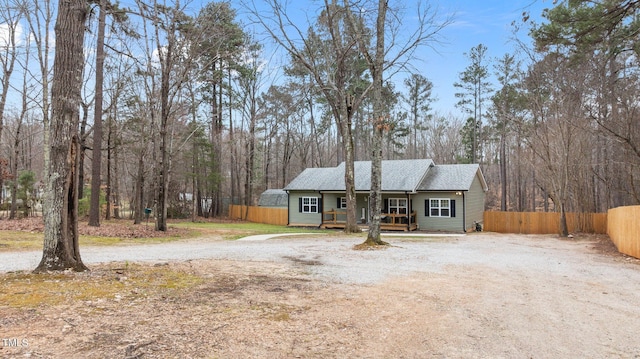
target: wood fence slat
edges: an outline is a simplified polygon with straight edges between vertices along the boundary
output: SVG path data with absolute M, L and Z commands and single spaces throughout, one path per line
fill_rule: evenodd
M 485 211 L 483 227 L 485 231 L 504 233 L 543 234 L 554 234 L 559 233 L 559 224 L 560 214 L 556 212 L 517 212 Z M 567 224 L 570 232 L 575 232 L 607 234 L 607 213 L 567 213 Z
M 608 212 L 608 234 L 609 236 L 620 252 L 640 259 L 640 206 L 626 206 L 610 209 Z
M 640 206 L 627 206 L 611 209 L 606 213 L 567 213 L 567 224 L 570 232 L 576 232 L 602 234 L 608 234 L 620 252 L 640 259 Z M 556 212 L 516 212 L 484 211 L 483 230 L 491 232 L 506 233 L 539 234 L 559 234 L 559 220 L 560 214 Z M 282 208 L 230 205 L 229 214 L 232 219 L 240 219 L 253 222 L 287 226 L 288 222 L 288 208 Z
M 287 226 L 288 222 L 288 208 L 261 207 L 257 206 L 231 205 L 229 207 L 229 218 L 245 220 L 252 222 Z

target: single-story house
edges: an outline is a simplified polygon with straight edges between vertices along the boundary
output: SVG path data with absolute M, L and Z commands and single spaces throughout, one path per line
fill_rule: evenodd
M 487 184 L 478 164 L 436 165 L 431 159 L 416 159 L 414 160 L 394 160 L 382 161 L 382 192 L 383 204 L 381 229 L 388 230 L 467 231 L 475 228 L 475 224 L 482 222 Z M 288 195 L 288 221 L 290 226 L 318 226 L 324 228 L 344 228 L 346 220 L 346 193 L 344 180 L 345 166 L 344 162 L 336 167 L 322 168 L 307 168 L 284 188 Z M 357 216 L 360 225 L 365 226 L 370 222 L 372 211 L 368 202 L 370 191 L 371 161 L 355 161 L 355 181 Z

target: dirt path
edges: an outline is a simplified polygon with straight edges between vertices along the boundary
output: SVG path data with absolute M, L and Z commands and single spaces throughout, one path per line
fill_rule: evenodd
M 480 234 L 457 238 L 392 238 L 393 247 L 377 251 L 352 251 L 359 238 L 289 238 L 250 242 L 213 242 L 200 246 L 197 259 L 176 261 L 160 266 L 126 266 L 121 263 L 94 265 L 90 274 L 69 275 L 83 284 L 119 282 L 118 293 L 77 300 L 64 300 L 53 305 L 18 309 L 0 302 L 0 337 L 27 341 L 28 346 L 0 346 L 0 357 L 69 358 L 517 358 L 640 358 L 640 266 L 637 260 L 614 254 L 610 244 L 594 237 L 567 241 L 548 236 L 527 236 Z M 181 273 L 195 279 L 179 291 L 160 285 L 146 285 L 134 279 L 143 272 L 152 278 L 167 273 Z M 11 280 L 10 274 L 0 275 L 4 282 Z

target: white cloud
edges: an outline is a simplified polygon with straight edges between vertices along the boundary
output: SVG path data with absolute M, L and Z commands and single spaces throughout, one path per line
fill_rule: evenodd
M 10 46 L 11 34 L 11 26 L 7 23 L 2 23 L 0 26 L 0 48 L 4 49 Z M 23 29 L 22 25 L 18 23 L 14 26 L 16 46 L 19 46 L 23 41 Z

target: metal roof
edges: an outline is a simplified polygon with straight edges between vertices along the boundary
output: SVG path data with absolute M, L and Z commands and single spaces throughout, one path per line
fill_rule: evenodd
M 266 189 L 260 196 L 258 205 L 266 207 L 288 207 L 288 197 L 287 192 L 281 189 Z

